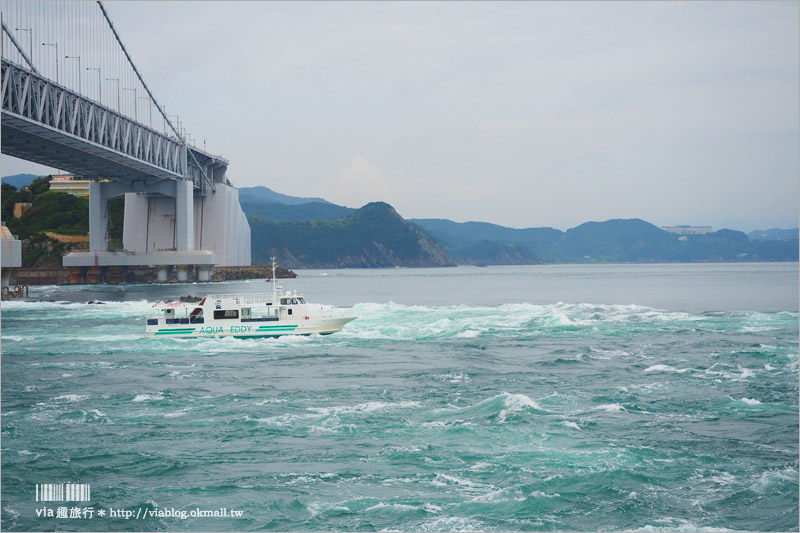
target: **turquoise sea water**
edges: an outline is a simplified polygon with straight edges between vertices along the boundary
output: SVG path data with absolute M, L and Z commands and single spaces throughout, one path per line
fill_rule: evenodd
M 304 271 L 289 285 L 314 302 L 351 306 L 360 318 L 333 336 L 271 339 L 144 339 L 144 309 L 159 298 L 210 292 L 263 291 L 263 282 L 171 286 L 43 287 L 32 289 L 30 301 L 2 303 L 2 530 L 200 530 L 607 531 L 794 531 L 798 530 L 798 266 L 794 265 L 622 265 L 392 270 Z M 46 518 L 36 516 L 35 484 L 64 482 L 91 484 L 91 508 L 143 511 L 241 510 L 239 517 Z

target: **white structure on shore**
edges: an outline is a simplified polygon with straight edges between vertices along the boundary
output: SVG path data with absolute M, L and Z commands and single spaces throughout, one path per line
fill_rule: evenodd
M 21 242 L 14 236 L 3 222 L 0 229 L 2 240 L 0 240 L 2 247 L 0 250 L 0 258 L 2 274 L 2 287 L 8 287 L 12 268 L 16 268 L 21 267 L 22 263 L 21 254 Z
M 684 235 L 707 234 L 712 232 L 713 230 L 712 226 L 700 226 L 680 225 L 675 226 L 662 226 L 660 229 L 673 233 Z

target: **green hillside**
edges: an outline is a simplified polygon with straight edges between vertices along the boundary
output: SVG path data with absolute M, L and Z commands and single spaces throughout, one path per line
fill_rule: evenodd
M 682 236 L 667 232 L 645 221 L 637 219 L 614 219 L 602 222 L 588 222 L 564 232 L 551 228 L 516 229 L 476 222 L 459 223 L 441 219 L 420 219 L 415 221 L 439 241 L 459 264 L 531 264 L 561 262 L 568 263 L 621 262 L 697 262 L 720 261 L 798 261 L 798 239 L 750 241 L 744 233 L 725 229 L 705 235 L 692 235 Z
M 329 221 L 269 222 L 255 216 L 249 217 L 252 239 L 252 257 L 254 263 L 267 263 L 270 256 L 277 256 L 279 263 L 290 268 L 314 267 L 337 268 L 343 267 L 444 266 L 454 264 L 442 247 L 421 228 L 406 221 L 388 204 L 381 202 L 367 204 L 344 219 Z
M 22 241 L 22 252 L 23 266 L 52 267 L 61 266 L 61 257 L 76 245 L 61 243 L 45 235 L 45 231 L 66 235 L 87 235 L 89 231 L 89 202 L 87 198 L 79 198 L 68 193 L 49 191 L 49 175 L 35 180 L 21 190 L 7 183 L 2 183 L 2 203 L 0 207 L 2 218 L 12 233 Z M 111 248 L 121 248 L 124 211 L 124 201 L 120 198 L 109 201 L 110 229 Z M 21 218 L 13 218 L 14 203 L 31 202 L 32 206 Z

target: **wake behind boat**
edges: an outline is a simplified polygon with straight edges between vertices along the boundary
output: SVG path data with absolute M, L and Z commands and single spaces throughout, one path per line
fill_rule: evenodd
M 333 306 L 307 303 L 303 296 L 294 291 L 284 292 L 282 287 L 275 285 L 275 264 L 273 259 L 272 293 L 212 294 L 205 297 L 199 303 L 163 302 L 153 305 L 148 311 L 147 317 L 146 336 L 159 336 L 183 338 L 232 336 L 240 338 L 278 337 L 284 335 L 310 335 L 315 333 L 325 335 L 337 332 L 357 317 L 344 315 L 342 311 Z

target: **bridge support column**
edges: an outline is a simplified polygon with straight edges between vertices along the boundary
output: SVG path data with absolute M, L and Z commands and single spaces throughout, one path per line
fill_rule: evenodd
M 173 265 L 159 265 L 157 272 L 157 283 L 165 283 L 169 282 L 173 269 Z
M 194 251 L 194 219 L 193 196 L 193 183 L 189 180 L 176 181 L 176 206 L 175 215 L 176 247 L 178 251 Z
M 211 276 L 213 267 L 213 265 L 197 265 L 197 282 L 208 282 L 211 280 Z
M 191 265 L 177 265 L 174 269 L 176 273 L 178 282 L 188 282 L 190 273 L 193 266 Z
M 89 184 L 89 200 L 90 252 L 100 252 L 107 251 L 108 247 L 107 236 L 108 229 L 107 206 L 107 200 L 101 183 L 94 181 Z

